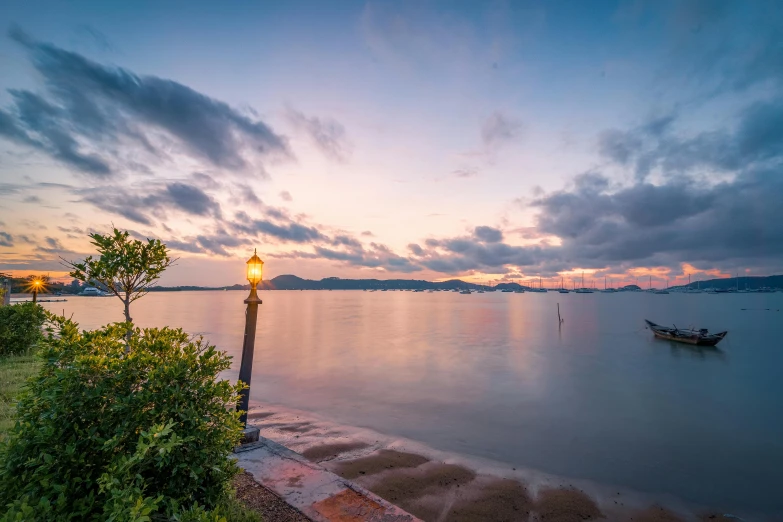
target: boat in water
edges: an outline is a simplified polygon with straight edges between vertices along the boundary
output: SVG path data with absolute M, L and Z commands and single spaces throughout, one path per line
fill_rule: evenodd
M 703 346 L 715 346 L 727 335 L 727 331 L 711 334 L 705 329 L 680 329 L 676 327 L 667 327 L 656 324 L 648 320 L 645 320 L 649 328 L 653 332 L 655 337 L 662 339 L 694 345 Z
M 76 295 L 85 296 L 107 296 L 107 293 L 100 290 L 100 289 L 93 287 L 86 287 L 83 291 Z

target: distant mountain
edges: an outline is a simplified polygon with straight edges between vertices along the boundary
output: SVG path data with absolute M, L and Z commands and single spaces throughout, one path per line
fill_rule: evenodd
M 281 275 L 263 283 L 263 289 L 288 290 L 361 290 L 415 290 L 420 289 L 424 290 L 433 289 L 447 290 L 458 289 L 489 289 L 493 286 L 471 283 L 456 279 L 439 282 L 433 282 L 422 280 L 394 279 L 385 280 L 373 279 L 343 279 L 336 277 L 330 277 L 319 280 L 310 280 L 291 275 Z M 525 288 L 514 283 L 510 283 L 515 288 Z M 494 288 L 501 289 L 504 284 L 500 284 Z
M 436 282 L 421 280 L 395 279 L 384 280 L 376 279 L 343 279 L 336 277 L 330 277 L 319 280 L 304 279 L 294 275 L 281 275 L 262 282 L 261 289 L 266 290 L 416 290 L 441 290 L 466 289 L 477 290 L 481 289 L 510 290 L 527 290 L 531 287 L 512 283 L 499 283 L 495 285 L 484 285 L 462 281 L 458 279 Z M 762 277 L 739 277 L 739 289 L 754 289 L 766 287 L 775 288 L 783 288 L 783 275 Z M 249 290 L 249 284 L 236 284 L 231 286 L 221 287 L 183 286 L 171 287 L 154 287 L 150 291 L 186 291 L 209 290 Z M 724 278 L 690 283 L 690 287 L 729 289 L 737 287 L 737 278 Z M 626 285 L 622 290 L 641 290 L 638 285 Z M 687 284 L 670 288 L 687 288 Z
M 423 290 L 436 289 L 442 290 L 465 289 L 477 290 L 494 288 L 500 290 L 507 288 L 512 289 L 527 289 L 530 287 L 519 285 L 515 283 L 501 283 L 495 286 L 477 284 L 455 279 L 439 282 L 433 282 L 422 280 L 394 279 L 385 280 L 373 279 L 343 279 L 336 277 L 330 277 L 319 280 L 311 280 L 288 274 L 278 276 L 262 282 L 260 289 L 265 290 L 413 290 L 421 289 Z M 154 287 L 150 291 L 196 291 L 219 290 L 249 290 L 249 284 L 240 285 L 236 284 L 231 286 L 219 287 L 184 286 L 168 287 L 160 286 Z
M 688 285 L 680 285 L 669 288 L 698 288 L 705 289 L 709 288 L 722 289 L 738 289 L 742 290 L 747 289 L 772 288 L 783 288 L 783 275 L 774 275 L 772 276 L 758 276 L 748 277 L 744 276 L 740 277 L 727 278 L 703 280 L 697 282 L 693 281 Z

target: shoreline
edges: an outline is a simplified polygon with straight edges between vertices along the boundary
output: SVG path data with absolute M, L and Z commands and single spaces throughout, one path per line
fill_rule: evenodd
M 770 520 L 761 514 L 733 512 L 729 517 L 724 512 L 685 502 L 671 495 L 642 493 L 625 488 L 553 475 L 482 458 L 437 450 L 417 441 L 383 434 L 370 429 L 337 424 L 314 413 L 251 400 L 248 423 L 260 428 L 262 436 L 287 447 L 328 470 L 354 482 L 425 521 L 522 520 L 523 513 L 529 513 L 533 520 L 561 521 L 578 520 L 634 520 L 640 522 L 671 522 L 697 520 L 745 520 Z

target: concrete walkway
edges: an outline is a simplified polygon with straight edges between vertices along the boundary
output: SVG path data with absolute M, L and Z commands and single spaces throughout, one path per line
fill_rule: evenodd
M 320 466 L 309 461 L 299 454 L 262 436 L 258 442 L 245 445 L 235 451 L 239 466 L 252 474 L 257 482 L 274 492 L 315 522 L 421 522 L 420 520 L 363 488 L 328 471 Z

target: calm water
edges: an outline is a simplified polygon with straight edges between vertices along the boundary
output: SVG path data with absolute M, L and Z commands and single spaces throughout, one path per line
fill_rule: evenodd
M 779 512 L 783 510 L 783 316 L 783 294 L 690 295 L 606 294 L 476 294 L 339 291 L 277 291 L 262 294 L 252 385 L 252 399 L 313 411 L 341 422 L 419 440 L 439 449 L 475 455 L 556 474 L 621 485 L 647 492 L 670 493 L 688 501 L 729 508 Z M 200 333 L 235 357 L 231 379 L 237 376 L 243 328 L 243 292 L 186 292 L 151 294 L 134 304 L 133 317 L 140 326 L 180 326 L 191 333 Z M 659 323 L 730 330 L 719 351 L 700 351 L 654 339 L 643 327 L 645 317 Z M 76 297 L 47 307 L 70 314 L 86 328 L 121 319 L 121 306 L 115 298 Z M 556 305 L 559 301 L 565 322 L 558 330 Z

